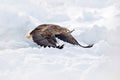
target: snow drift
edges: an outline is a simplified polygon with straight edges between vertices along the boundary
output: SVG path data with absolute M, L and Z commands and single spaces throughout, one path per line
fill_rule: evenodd
M 4 0 L 0 0 L 0 37 L 0 80 L 41 80 L 39 79 L 46 80 L 102 80 L 119 80 L 120 68 L 119 70 L 120 64 L 118 63 L 119 59 L 119 54 L 120 40 L 119 36 L 120 32 L 120 26 L 119 21 L 120 17 L 119 6 L 119 0 L 118 2 L 111 0 L 98 2 L 100 1 L 96 0 L 95 1 L 91 0 L 91 2 L 75 0 L 77 1 L 70 0 L 70 2 L 62 0 L 58 1 L 52 0 L 51 1 L 47 0 L 41 1 L 43 0 L 26 0 L 22 1 L 20 0 L 16 1 L 12 0 L 10 1 Z M 31 40 L 26 39 L 25 35 L 29 31 L 33 29 L 37 26 L 43 23 L 50 23 L 57 24 L 70 29 L 76 29 L 72 34 L 81 44 L 95 44 L 94 47 L 87 49 L 65 43 L 65 48 L 61 50 L 56 49 L 52 48 L 42 48 L 37 45 Z M 65 42 L 59 41 L 60 44 Z

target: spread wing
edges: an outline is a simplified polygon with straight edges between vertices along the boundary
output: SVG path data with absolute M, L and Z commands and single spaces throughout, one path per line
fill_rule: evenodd
M 64 33 L 66 32 L 59 34 L 56 35 L 56 37 L 66 42 L 70 43 L 74 45 L 79 45 L 79 44 L 75 38 L 69 33 Z
M 86 48 L 90 48 L 95 44 L 93 44 L 86 46 L 80 45 L 74 37 L 69 33 L 63 33 L 56 35 L 56 37 L 66 42 L 70 43 L 74 45 L 79 45 L 81 47 Z
M 51 34 L 53 33 L 49 33 L 48 35 L 48 33 L 36 31 L 35 33 L 34 31 L 33 37 L 33 41 L 39 45 L 41 46 L 48 47 L 46 46 L 51 47 L 56 47 L 56 44 L 57 42 L 54 35 Z

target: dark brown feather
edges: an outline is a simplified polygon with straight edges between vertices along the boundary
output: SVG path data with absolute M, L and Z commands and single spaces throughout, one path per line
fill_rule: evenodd
M 80 45 L 77 41 L 70 33 L 64 33 L 66 32 L 56 35 L 56 37 L 64 41 L 74 45 L 79 45 L 81 47 L 86 48 L 90 48 L 94 45 L 93 44 L 86 46 Z
M 79 44 L 75 38 L 69 33 L 66 32 L 65 34 L 65 32 L 57 35 L 56 36 L 56 37 L 66 42 L 70 43 L 74 45 L 79 45 Z
M 54 36 L 51 34 L 50 33 L 48 34 L 44 32 L 35 31 L 33 34 L 33 41 L 37 43 L 38 45 L 46 47 L 48 46 L 49 47 L 55 47 L 56 46 L 56 42 L 57 42 Z
M 63 45 L 58 45 L 57 47 L 56 43 L 57 43 L 56 37 L 64 41 L 74 45 L 78 45 L 84 48 L 89 48 L 93 46 L 93 45 L 88 46 L 84 46 L 80 45 L 77 41 L 71 34 L 67 32 L 69 30 L 66 28 L 60 27 L 59 25 L 49 24 L 44 24 L 40 25 L 31 32 L 30 35 L 32 35 L 33 41 L 39 45 L 45 47 L 52 47 L 62 49 L 64 47 L 64 43 Z

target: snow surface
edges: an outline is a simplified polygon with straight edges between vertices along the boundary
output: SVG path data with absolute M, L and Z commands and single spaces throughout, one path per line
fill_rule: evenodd
M 120 65 L 119 61 L 120 53 L 119 55 L 120 49 L 120 36 L 119 38 L 120 30 L 120 1 L 118 0 L 61 0 L 7 0 L 0 0 L 0 80 L 120 80 Z M 74 46 L 59 40 L 59 43 L 65 43 L 65 48 L 61 50 L 52 48 L 42 48 L 37 45 L 31 40 L 29 40 L 25 37 L 28 31 L 30 31 L 40 24 L 44 23 L 48 23 L 57 24 L 70 29 L 76 29 L 72 34 L 79 42 L 79 43 L 84 45 L 87 44 L 95 44 L 94 47 L 87 49 L 82 48 L 78 46 Z

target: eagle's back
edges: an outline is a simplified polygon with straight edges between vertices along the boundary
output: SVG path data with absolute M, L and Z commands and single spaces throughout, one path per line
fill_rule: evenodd
M 39 33 L 49 33 L 47 34 L 51 33 L 54 34 L 58 34 L 62 32 L 63 32 L 64 28 L 60 27 L 62 26 L 51 24 L 44 24 L 40 25 L 31 32 L 39 31 Z

